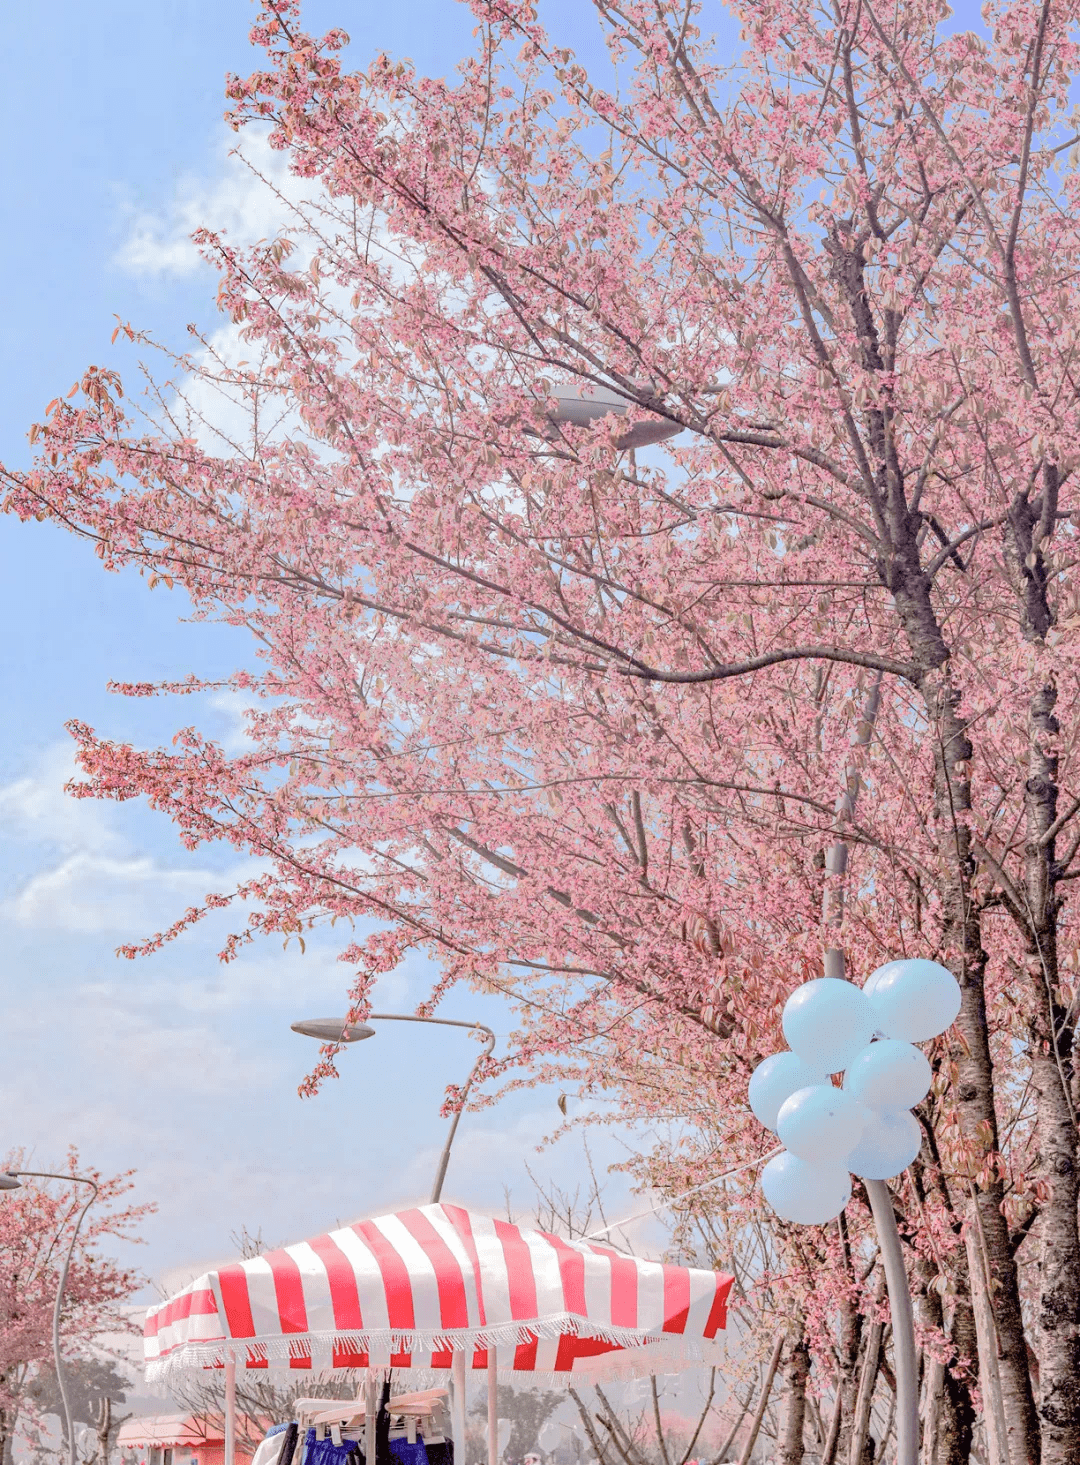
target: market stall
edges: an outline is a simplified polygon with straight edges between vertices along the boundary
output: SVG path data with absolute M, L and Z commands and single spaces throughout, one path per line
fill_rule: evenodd
M 225 1465 L 225 1423 L 223 1415 L 187 1413 L 136 1417 L 125 1420 L 120 1426 L 117 1438 L 117 1452 L 123 1465 Z M 259 1429 L 257 1435 L 239 1434 L 236 1443 L 236 1460 L 246 1462 L 253 1456 L 265 1430 Z
M 716 1334 L 725 1327 L 730 1275 L 636 1258 L 605 1244 L 570 1240 L 450 1205 L 434 1204 L 375 1218 L 206 1273 L 147 1315 L 144 1344 L 148 1379 L 167 1380 L 179 1371 L 223 1365 L 232 1399 L 236 1369 L 365 1370 L 370 1381 L 364 1397 L 365 1459 L 374 1461 L 375 1380 L 392 1370 L 396 1379 L 414 1370 L 447 1370 L 453 1377 L 454 1437 L 463 1440 L 467 1371 L 483 1371 L 493 1392 L 497 1375 L 588 1379 L 661 1373 L 722 1360 Z

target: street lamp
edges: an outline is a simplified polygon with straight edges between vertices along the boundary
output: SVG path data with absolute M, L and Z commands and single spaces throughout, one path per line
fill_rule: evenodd
M 624 416 L 632 404 L 631 400 L 614 389 L 590 385 L 581 387 L 569 386 L 555 386 L 550 394 L 557 404 L 548 414 L 549 421 L 556 425 L 565 423 L 577 426 L 588 426 L 607 415 Z M 650 420 L 640 421 L 632 425 L 615 440 L 616 446 L 622 449 L 637 448 L 657 443 L 673 437 L 683 430 L 681 425 L 660 416 Z
M 68 1465 L 75 1465 L 76 1457 L 73 1421 L 60 1348 L 60 1321 L 68 1273 L 82 1222 L 88 1210 L 97 1197 L 99 1188 L 97 1182 L 88 1177 L 52 1172 L 41 1172 L 19 1170 L 0 1175 L 0 1190 L 12 1190 L 21 1188 L 20 1177 L 47 1178 L 90 1185 L 92 1193 L 79 1213 L 61 1271 L 54 1304 L 52 1324 L 52 1341 L 55 1371 L 63 1408 L 68 1447 Z
M 370 1022 L 389 1021 L 414 1022 L 445 1026 L 452 1026 L 485 1033 L 487 1037 L 484 1050 L 473 1065 L 461 1094 L 461 1106 L 455 1111 L 437 1169 L 431 1196 L 431 1204 L 437 1203 L 440 1199 L 452 1146 L 465 1102 L 480 1065 L 494 1050 L 496 1034 L 483 1023 L 401 1014 L 370 1013 Z M 316 1039 L 325 1044 L 347 1044 L 362 1041 L 375 1035 L 375 1030 L 367 1024 L 349 1024 L 345 1018 L 324 1018 L 298 1021 L 290 1025 L 293 1031 Z

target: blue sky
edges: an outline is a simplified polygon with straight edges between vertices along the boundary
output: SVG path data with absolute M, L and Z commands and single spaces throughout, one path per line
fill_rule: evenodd
M 119 942 L 150 932 L 216 885 L 231 859 L 223 850 L 182 851 L 166 821 L 137 806 L 72 802 L 61 790 L 73 767 L 64 721 L 75 716 L 114 736 L 156 745 L 193 717 L 192 705 L 110 697 L 106 682 L 228 672 L 250 655 L 244 638 L 223 628 L 182 623 L 183 599 L 132 576 L 105 575 L 89 547 L 49 527 L 0 519 L 4 704 L 0 735 L 0 919 L 6 1046 L 0 1073 L 0 1151 L 23 1145 L 47 1168 L 72 1144 L 104 1170 L 136 1169 L 137 1196 L 160 1204 L 133 1259 L 159 1280 L 230 1252 L 229 1233 L 244 1225 L 273 1242 L 298 1238 L 344 1220 L 425 1198 L 445 1127 L 438 1114 L 444 1082 L 461 1080 L 477 1049 L 465 1034 L 394 1024 L 342 1059 L 343 1078 L 311 1102 L 295 1091 L 315 1048 L 288 1031 L 291 1019 L 337 1012 L 347 977 L 328 943 L 313 942 L 306 956 L 265 944 L 228 969 L 217 965 L 213 929 L 191 936 L 156 957 L 130 964 L 113 956 Z M 213 324 L 214 276 L 193 259 L 185 235 L 198 221 L 261 232 L 258 200 L 227 152 L 237 139 L 221 122 L 224 74 L 255 64 L 245 35 L 254 9 L 246 0 L 100 0 L 96 3 L 13 6 L 7 18 L 0 106 L 9 146 L 0 165 L 9 221 L 0 238 L 5 305 L 0 324 L 5 381 L 0 403 L 0 456 L 13 465 L 27 460 L 26 427 L 92 363 L 108 363 L 115 315 L 182 345 L 188 320 Z M 519 1095 L 463 1122 L 446 1192 L 468 1203 L 501 1209 L 506 1185 L 524 1210 L 534 1194 L 524 1166 L 574 1182 L 582 1171 L 580 1142 L 571 1139 L 538 1156 L 535 1147 L 560 1119 L 552 1092 Z M 471 16 L 451 0 L 401 0 L 394 5 L 312 0 L 304 17 L 311 31 L 344 25 L 358 63 L 382 46 L 439 75 L 470 47 Z M 411 1011 L 430 978 L 420 963 L 385 980 L 379 1006 Z M 445 1013 L 507 1027 L 498 1004 L 457 993 Z M 240 736 L 236 708 L 204 702 L 197 721 L 227 742 Z M 586 6 L 559 1 L 573 36 L 582 32 Z M 610 1194 L 617 1213 L 640 1208 L 617 1179 Z M 600 1139 L 602 1162 L 622 1153 L 613 1139 Z

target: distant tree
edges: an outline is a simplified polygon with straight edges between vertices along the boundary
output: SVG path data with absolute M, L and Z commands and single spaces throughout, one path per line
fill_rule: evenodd
M 107 1359 L 93 1357 L 68 1361 L 65 1370 L 65 1381 L 73 1419 L 91 1428 L 93 1444 L 82 1444 L 79 1451 L 83 1459 L 96 1465 L 107 1465 L 120 1425 L 131 1415 L 118 1415 L 113 1406 L 124 1401 L 130 1380 L 118 1373 L 113 1363 Z M 62 1401 L 54 1367 L 50 1364 L 40 1367 L 26 1393 L 40 1414 L 51 1414 L 63 1419 Z
M 503 1459 L 516 1465 L 530 1452 L 542 1453 L 538 1441 L 540 1432 L 546 1422 L 565 1401 L 564 1392 L 525 1387 L 516 1388 L 508 1384 L 498 1384 L 497 1417 L 511 1421 L 512 1428 L 503 1452 Z M 474 1403 L 469 1413 L 476 1418 L 487 1421 L 487 1400 L 485 1396 Z
M 52 1371 L 52 1318 L 60 1268 L 86 1195 L 83 1186 L 26 1178 L 21 1189 L 0 1195 L 0 1462 L 9 1465 L 13 1442 L 20 1421 L 35 1427 L 42 1415 L 55 1409 L 41 1370 Z M 71 1149 L 59 1170 L 91 1175 L 99 1184 L 99 1194 L 82 1225 L 69 1273 L 61 1322 L 61 1341 L 65 1359 L 71 1358 L 76 1418 L 87 1416 L 83 1389 L 94 1377 L 91 1349 L 100 1333 L 134 1331 L 134 1326 L 120 1306 L 143 1283 L 141 1275 L 101 1253 L 104 1239 L 136 1240 L 139 1224 L 154 1208 L 150 1205 L 117 1204 L 132 1188 L 131 1171 L 107 1178 L 81 1162 L 77 1150 Z M 29 1164 L 22 1152 L 9 1153 L 0 1168 L 13 1171 Z
M 131 1381 L 119 1373 L 111 1359 L 88 1357 L 70 1361 L 65 1368 L 65 1381 L 73 1418 L 79 1423 L 96 1426 L 99 1418 L 101 1399 L 108 1397 L 115 1403 L 123 1403 Z M 62 1403 L 54 1367 L 50 1361 L 39 1366 L 27 1388 L 26 1395 L 42 1413 L 62 1415 Z

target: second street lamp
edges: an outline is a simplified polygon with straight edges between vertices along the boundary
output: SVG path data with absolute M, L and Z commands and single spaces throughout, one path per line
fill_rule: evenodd
M 99 1187 L 96 1181 L 89 1177 L 55 1172 L 39 1172 L 21 1169 L 0 1175 L 0 1190 L 12 1190 L 21 1188 L 21 1177 L 53 1179 L 91 1186 L 91 1194 L 79 1212 L 61 1270 L 54 1303 L 52 1322 L 52 1342 L 54 1365 L 63 1412 L 63 1420 L 67 1437 L 67 1452 L 69 1465 L 76 1465 L 76 1451 L 73 1420 L 60 1343 L 60 1323 L 68 1275 L 82 1223 L 90 1207 L 97 1198 Z
M 371 1013 L 369 1022 L 392 1021 L 412 1022 L 461 1028 L 486 1034 L 485 1047 L 473 1066 L 462 1090 L 461 1104 L 452 1117 L 448 1134 L 439 1162 L 429 1202 L 435 1205 L 440 1199 L 452 1146 L 460 1120 L 463 1107 L 480 1065 L 493 1051 L 496 1040 L 496 1034 L 483 1023 L 405 1014 Z M 343 1018 L 318 1018 L 298 1021 L 290 1025 L 293 1031 L 316 1039 L 324 1044 L 337 1043 L 351 1044 L 375 1036 L 375 1030 L 366 1023 L 350 1024 Z

